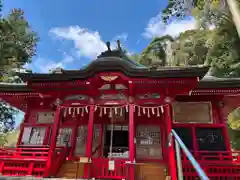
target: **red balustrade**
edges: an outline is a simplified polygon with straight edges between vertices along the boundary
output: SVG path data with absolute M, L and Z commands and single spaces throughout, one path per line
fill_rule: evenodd
M 221 164 L 223 165 L 201 165 L 201 166 L 206 173 L 210 180 L 240 180 L 240 166 L 232 165 L 227 165 Z M 190 180 L 194 180 L 199 179 L 199 177 L 196 172 L 192 165 L 188 164 L 183 164 L 183 174 L 186 179 Z
M 210 179 L 211 180 L 240 180 L 240 152 L 234 151 L 236 152 L 226 151 L 194 151 L 196 152 L 192 152 L 196 160 L 197 160 L 204 171 Z M 195 180 L 199 178 L 195 170 L 190 163 L 186 156 L 182 154 L 183 174 L 186 179 L 191 180 Z
M 194 151 L 192 152 L 191 152 L 197 161 L 200 163 L 217 164 L 222 162 L 232 164 L 232 163 L 239 164 L 240 166 L 240 151 Z M 186 156 L 182 152 L 182 161 L 184 162 L 188 162 L 188 160 Z
M 128 176 L 128 167 L 126 164 L 126 160 L 124 159 L 115 159 L 114 162 L 115 167 L 114 170 L 109 170 L 109 159 L 99 158 L 94 158 L 93 160 L 92 158 L 91 169 L 91 176 L 95 178 L 115 179 L 126 179 Z
M 15 158 L 23 158 L 24 156 L 24 159 L 48 159 L 48 153 L 49 149 L 47 148 L 34 148 L 28 147 L 30 148 L 5 148 L 0 150 L 0 159 Z
M 60 166 L 67 152 L 67 149 L 62 147 L 57 147 L 52 157 L 49 157 L 49 148 L 45 147 L 35 147 L 27 146 L 29 147 L 24 147 L 8 148 L 0 149 L 0 172 L 2 175 L 13 176 L 34 176 L 41 177 L 52 174 L 56 174 L 56 170 L 60 168 Z M 54 163 L 54 168 L 47 169 L 46 166 L 47 163 L 50 158 L 52 158 Z

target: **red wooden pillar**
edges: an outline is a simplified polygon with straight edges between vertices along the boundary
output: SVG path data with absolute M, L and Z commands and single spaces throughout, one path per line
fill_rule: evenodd
M 93 136 L 94 120 L 94 105 L 90 105 L 89 115 L 88 128 L 88 132 L 86 148 L 85 156 L 90 160 L 90 159 L 92 155 L 92 144 Z M 84 178 L 89 178 L 89 168 L 91 167 L 90 164 L 85 164 L 84 169 Z
M 59 129 L 59 127 L 61 119 L 60 114 L 61 116 L 61 111 L 60 107 L 57 107 L 56 113 L 55 115 L 55 119 L 52 127 L 51 140 L 50 139 L 49 153 L 48 158 L 49 158 L 47 162 L 47 167 L 46 165 L 47 169 L 47 174 L 45 174 L 46 176 L 49 175 L 50 171 L 51 164 L 52 158 L 53 157 L 56 146 L 56 141 Z
M 168 146 L 168 165 L 169 163 L 168 170 L 169 173 L 167 173 L 171 176 L 171 180 L 177 180 L 177 173 L 176 169 L 177 169 L 176 165 L 175 152 L 174 147 L 174 143 L 173 139 L 171 135 L 172 125 L 172 118 L 171 105 L 169 104 L 167 104 L 164 109 L 165 115 L 165 120 L 167 128 Z
M 135 161 L 135 141 L 134 143 L 135 135 L 134 118 L 134 106 L 135 105 L 131 104 L 129 106 L 129 161 L 132 163 Z M 134 176 L 135 172 L 134 171 L 134 166 L 136 165 L 132 164 L 130 164 L 129 167 L 129 180 L 134 180 Z
M 51 141 L 50 146 L 50 150 L 55 150 L 57 137 L 58 135 L 59 127 L 61 119 L 60 115 L 61 113 L 60 114 L 61 110 L 59 106 L 56 111 L 56 113 L 54 123 L 52 127 L 51 139 L 50 143 Z

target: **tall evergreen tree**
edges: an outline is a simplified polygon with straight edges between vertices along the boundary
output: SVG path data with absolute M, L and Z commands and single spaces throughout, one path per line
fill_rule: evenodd
M 30 63 L 32 58 L 35 54 L 38 38 L 35 32 L 31 28 L 24 16 L 24 12 L 20 9 L 13 9 L 8 15 L 4 16 L 0 16 L 0 81 L 5 82 L 13 82 L 16 80 L 12 77 L 15 69 L 21 68 L 26 63 Z M 1 126 L 0 131 L 0 135 L 5 136 L 3 135 L 14 128 L 15 121 L 15 116 L 18 111 L 10 106 L 6 103 L 4 101 L 0 101 L 0 122 Z M 0 0 L 0 14 L 2 14 L 3 2 Z M 5 138 L 0 137 L 0 140 Z

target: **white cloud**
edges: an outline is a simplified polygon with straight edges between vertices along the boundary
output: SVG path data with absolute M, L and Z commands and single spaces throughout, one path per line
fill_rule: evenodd
M 35 72 L 44 73 L 49 73 L 50 70 L 57 68 L 66 68 L 67 65 L 74 62 L 74 58 L 66 53 L 64 51 L 63 57 L 64 58 L 59 61 L 55 61 L 51 59 L 47 58 L 44 58 L 40 57 L 34 60 L 33 61 L 31 64 L 26 64 L 24 67 L 24 68 L 31 69 Z
M 105 43 L 102 39 L 99 32 L 97 31 L 92 31 L 86 28 L 82 28 L 78 26 L 71 26 L 69 27 L 51 28 L 50 33 L 55 35 L 56 37 L 61 39 L 73 41 L 76 51 L 79 56 L 82 56 L 90 58 L 94 58 L 102 52 L 106 50 L 107 49 Z M 124 33 L 117 35 L 111 40 L 114 41 L 118 39 L 123 41 L 124 42 L 127 40 L 128 34 Z M 116 42 L 112 42 L 111 45 L 112 43 L 112 48 L 116 48 Z
M 175 20 L 166 25 L 163 23 L 161 13 L 160 13 L 156 16 L 151 18 L 148 23 L 143 34 L 144 37 L 147 38 L 151 38 L 159 36 L 167 35 L 176 36 L 183 32 L 187 30 L 195 29 L 197 28 L 197 24 L 195 20 L 194 19 L 182 20 Z
M 64 57 L 62 61 L 62 63 L 66 64 L 74 62 L 74 58 L 66 53 L 65 51 L 64 53 Z
M 113 39 L 113 41 L 119 40 L 125 42 L 127 41 L 128 35 L 127 33 L 121 33 L 123 34 L 116 35 Z
M 52 28 L 50 31 L 50 33 L 52 33 L 57 37 L 67 40 L 70 40 L 74 42 L 75 47 L 80 55 L 92 58 L 96 57 L 99 53 L 106 50 L 106 46 L 104 42 L 103 42 L 99 33 L 100 32 L 94 31 L 88 31 L 90 30 L 83 28 L 78 27 L 80 26 L 69 26 L 71 27 L 61 28 Z

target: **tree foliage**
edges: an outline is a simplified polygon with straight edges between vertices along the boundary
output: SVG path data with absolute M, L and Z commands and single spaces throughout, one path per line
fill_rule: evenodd
M 169 43 L 174 41 L 173 37 L 166 35 L 167 36 L 158 37 L 154 38 L 149 45 L 145 48 L 141 54 L 141 58 L 139 62 L 145 65 L 150 66 L 165 66 L 168 64 L 167 59 L 167 51 Z
M 25 63 L 30 63 L 32 58 L 35 54 L 36 49 L 36 45 L 38 38 L 35 32 L 31 28 L 27 21 L 24 17 L 24 12 L 20 9 L 13 9 L 8 15 L 4 16 L 0 16 L 0 81 L 14 82 L 18 82 L 19 79 L 14 76 L 14 71 L 22 68 Z M 3 101 L 0 100 L 0 144 L 5 143 L 5 136 L 7 132 L 11 131 L 14 127 L 15 121 L 14 122 L 15 116 L 18 111 Z M 2 1 L 0 0 L 0 15 L 2 8 Z
M 30 26 L 24 17 L 24 12 L 20 9 L 13 9 L 7 16 L 0 19 L 0 74 L 2 78 L 9 74 L 12 75 L 12 70 L 20 68 L 26 63 L 30 63 L 32 58 L 35 54 L 36 49 L 36 45 L 38 38 L 35 32 L 31 30 Z
M 176 61 L 180 59 L 190 58 L 188 63 L 189 65 L 199 63 L 204 63 L 212 66 L 211 70 L 213 75 L 219 77 L 240 77 L 240 54 L 239 45 L 240 41 L 230 12 L 227 4 L 225 0 L 212 0 L 208 1 L 202 0 L 176 0 L 174 1 L 170 0 L 168 5 L 163 11 L 163 19 L 166 23 L 173 18 L 181 18 L 189 15 L 193 15 L 197 21 L 200 29 L 190 31 L 196 35 L 191 35 L 193 41 L 188 43 L 187 44 L 192 45 L 188 49 L 191 53 L 186 52 L 186 47 L 181 45 L 186 38 L 189 34 L 189 32 L 184 32 L 180 37 L 178 48 L 180 48 L 180 51 L 176 51 L 179 57 L 175 57 Z
M 218 77 L 240 77 L 240 51 L 239 47 L 240 41 L 231 13 L 228 7 L 227 0 L 212 0 L 208 1 L 204 0 L 169 0 L 167 7 L 163 10 L 162 15 L 163 21 L 167 24 L 173 18 L 183 18 L 190 15 L 194 17 L 198 24 L 197 29 L 185 31 L 176 37 L 170 37 L 171 41 L 166 41 L 165 37 L 155 37 L 150 43 L 147 48 L 144 49 L 142 53 L 140 62 L 148 66 L 157 66 L 153 63 L 157 58 L 161 63 L 157 64 L 159 67 L 167 65 L 174 66 L 180 66 L 203 65 L 203 64 L 211 66 L 211 75 Z M 233 148 L 240 149 L 240 135 L 239 131 L 240 127 L 240 121 L 239 108 L 229 115 L 229 131 L 232 141 Z M 167 49 L 163 42 L 168 44 Z M 240 8 L 240 1 L 235 1 L 239 3 Z

